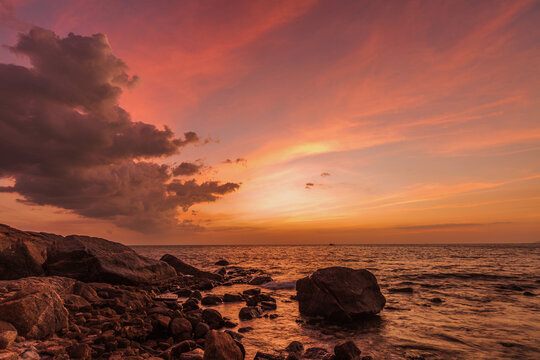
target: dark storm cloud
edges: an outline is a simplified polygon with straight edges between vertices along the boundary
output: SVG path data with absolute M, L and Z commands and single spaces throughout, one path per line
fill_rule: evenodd
M 332 175 L 328 172 L 324 172 L 319 175 L 322 177 L 327 177 Z
M 195 203 L 215 201 L 221 196 L 238 188 L 238 184 L 211 182 L 198 184 L 193 180 L 185 183 L 171 182 L 171 168 L 155 163 L 148 159 L 176 154 L 184 146 L 201 142 L 196 132 L 185 132 L 183 138 L 176 138 L 169 128 L 160 129 L 150 124 L 133 121 L 128 112 L 118 106 L 118 99 L 123 89 L 135 85 L 138 77 L 128 75 L 126 63 L 114 56 L 106 37 L 101 34 L 82 36 L 71 34 L 62 39 L 49 30 L 34 28 L 26 34 L 21 34 L 18 43 L 9 49 L 30 59 L 31 68 L 10 64 L 0 64 L 0 177 L 8 177 L 14 180 L 14 186 L 0 187 L 0 192 L 16 192 L 24 197 L 24 202 L 43 205 L 51 205 L 70 210 L 87 217 L 109 219 L 120 225 L 140 230 L 154 230 L 162 226 L 176 224 L 174 217 L 178 206 L 186 210 Z M 169 187 L 173 185 L 178 192 Z
M 202 164 L 186 162 L 182 162 L 181 164 L 173 168 L 172 167 L 172 172 L 173 176 L 188 176 L 192 175 L 197 174 L 201 171 L 200 170 L 205 166 Z
M 316 185 L 313 183 L 309 183 L 309 182 L 305 184 L 305 189 L 310 189 L 314 186 Z

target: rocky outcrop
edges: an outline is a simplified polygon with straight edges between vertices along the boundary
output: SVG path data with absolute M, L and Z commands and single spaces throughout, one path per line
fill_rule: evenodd
M 139 255 L 127 246 L 100 238 L 72 235 L 65 237 L 59 235 L 21 231 L 5 225 L 0 225 L 0 280 L 16 279 L 31 276 L 54 275 L 68 277 L 87 282 L 106 282 L 116 284 L 136 285 L 161 283 L 173 279 L 177 276 L 175 270 L 166 263 L 146 258 Z
M 354 342 L 349 340 L 345 342 L 338 344 L 334 347 L 335 360 L 360 360 L 361 351 Z
M 206 336 L 205 343 L 204 360 L 243 360 L 244 356 L 240 348 L 229 334 L 215 330 L 210 330 Z
M 379 313 L 387 302 L 381 292 L 375 276 L 367 270 L 358 270 L 342 267 L 331 267 L 318 270 L 308 277 L 298 280 L 296 286 L 300 313 L 309 316 L 321 316 L 328 320 L 338 322 L 349 322 L 362 317 L 369 316 Z
M 47 260 L 44 266 L 47 274 L 71 277 L 86 282 L 103 282 L 115 284 L 125 284 L 129 285 L 150 284 L 171 280 L 177 276 L 176 271 L 166 263 L 143 257 L 128 247 L 121 244 L 98 238 L 72 235 L 59 239 L 49 248 Z
M 44 274 L 43 265 L 46 260 L 48 247 L 51 243 L 51 239 L 47 235 L 20 231 L 0 223 L 0 279 L 5 280 L 16 279 L 29 276 L 38 276 Z
M 186 263 L 174 256 L 169 254 L 164 254 L 160 260 L 168 264 L 174 268 L 178 274 L 190 275 L 199 278 L 203 278 L 217 281 L 221 281 L 224 279 L 221 275 L 197 269 L 197 268 Z

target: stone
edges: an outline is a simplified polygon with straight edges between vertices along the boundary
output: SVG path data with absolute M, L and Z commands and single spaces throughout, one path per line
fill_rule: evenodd
M 16 339 L 18 334 L 16 328 L 10 323 L 2 321 L 0 321 L 0 349 L 5 349 L 11 345 L 15 340 Z
M 222 303 L 222 299 L 219 296 L 215 295 L 207 295 L 201 299 L 201 304 L 204 305 L 216 305 Z
M 204 352 L 202 349 L 198 348 L 188 352 L 182 353 L 179 358 L 179 360 L 203 360 L 204 356 Z
M 220 266 L 228 266 L 230 264 L 227 260 L 221 259 L 215 263 L 215 265 Z
M 262 311 L 259 307 L 255 307 L 251 306 L 252 307 L 244 307 L 240 310 L 239 315 L 240 320 L 250 320 L 252 319 L 261 317 L 262 313 Z
M 251 285 L 260 285 L 273 281 L 273 279 L 269 276 L 265 275 L 263 276 L 257 276 L 250 280 L 249 283 Z
M 255 356 L 254 359 L 255 360 L 284 360 L 284 358 L 282 356 L 265 353 L 258 351 Z
M 253 330 L 253 327 L 241 327 L 243 328 L 239 328 L 238 331 L 240 333 L 246 333 Z
M 375 315 L 381 311 L 386 303 L 386 299 L 381 292 L 375 276 L 367 270 L 358 270 L 342 267 L 332 267 L 318 270 L 310 276 L 297 281 L 296 286 L 300 313 L 309 316 L 321 316 L 328 320 L 338 322 L 350 322 L 363 317 Z
M 213 309 L 205 309 L 202 313 L 202 321 L 207 324 L 209 325 L 210 329 L 219 329 L 223 327 L 224 325 L 224 320 L 222 316 L 217 310 Z
M 215 330 L 210 330 L 206 336 L 205 343 L 204 360 L 244 360 L 244 355 L 241 350 L 229 334 Z
M 192 326 L 191 322 L 185 318 L 175 317 L 170 323 L 170 333 L 175 339 L 182 340 L 191 339 Z
M 200 270 L 186 263 L 174 256 L 169 254 L 162 255 L 161 261 L 165 262 L 171 266 L 175 269 L 177 273 L 187 275 L 191 275 L 198 278 L 204 278 L 218 281 L 222 281 L 223 279 L 221 275 L 205 271 Z
M 308 348 L 305 352 L 303 356 L 303 358 L 308 359 L 328 359 L 330 355 L 328 351 L 326 349 L 318 347 L 311 347 L 313 348 Z
M 11 323 L 17 330 L 20 336 L 30 339 L 42 339 L 59 331 L 68 327 L 68 311 L 64 306 L 61 298 L 57 291 L 61 291 L 60 285 L 54 283 L 54 279 L 29 278 L 18 280 L 15 284 L 19 285 L 21 289 L 12 296 L 0 302 L 0 320 Z M 62 280 L 56 279 L 60 283 Z
M 210 329 L 209 325 L 205 323 L 201 322 L 197 324 L 194 331 L 195 338 L 199 339 L 200 338 L 204 338 Z
M 297 341 L 293 341 L 286 347 L 285 351 L 291 353 L 297 353 L 301 354 L 303 352 L 304 348 L 303 344 L 301 342 Z
M 5 350 L 0 350 L 0 360 L 16 360 L 21 359 L 18 354 L 17 352 Z M 37 359 L 39 359 L 39 354 L 38 357 Z
M 261 293 L 261 289 L 255 288 L 251 288 L 253 289 L 248 289 L 243 291 L 243 294 L 246 295 L 252 296 L 255 295 L 259 295 Z
M 360 356 L 361 352 L 354 342 L 350 340 L 339 344 L 334 347 L 335 360 L 360 360 Z
M 244 299 L 242 295 L 238 294 L 224 294 L 223 298 L 223 302 L 229 303 L 234 302 L 240 302 L 244 301 Z

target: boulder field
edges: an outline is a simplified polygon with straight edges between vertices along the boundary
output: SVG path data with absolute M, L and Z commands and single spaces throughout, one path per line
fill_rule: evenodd
M 273 320 L 276 316 L 277 302 L 271 295 L 256 287 L 237 293 L 203 295 L 204 291 L 220 285 L 243 284 L 256 286 L 273 280 L 261 270 L 224 265 L 227 261 L 222 259 L 218 263 L 225 266 L 216 273 L 200 270 L 169 254 L 163 256 L 161 261 L 144 258 L 126 246 L 103 239 L 77 235 L 63 236 L 52 234 L 20 231 L 5 225 L 0 225 L 0 359 L 92 359 L 241 360 L 245 358 L 245 350 L 241 342 L 242 333 L 251 331 L 253 327 L 238 327 L 240 322 L 263 317 Z M 301 315 L 321 317 L 331 321 L 347 322 L 378 313 L 384 307 L 385 299 L 380 292 L 376 279 L 369 271 L 344 268 L 329 268 L 320 270 L 297 282 L 297 295 Z M 353 342 L 347 341 L 336 346 L 333 353 L 318 347 L 305 349 L 298 341 L 293 341 L 288 347 L 273 354 L 257 353 L 254 359 L 370 359 L 369 356 L 360 357 L 360 351 Z M 236 319 L 224 318 L 217 310 L 206 307 L 223 303 L 245 302 Z

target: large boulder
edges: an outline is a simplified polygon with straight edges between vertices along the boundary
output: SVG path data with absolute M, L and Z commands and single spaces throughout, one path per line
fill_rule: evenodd
M 223 280 L 223 276 L 211 272 L 203 271 L 197 268 L 186 263 L 174 256 L 169 254 L 164 254 L 160 260 L 168 264 L 174 268 L 178 274 L 191 275 L 197 278 L 207 279 L 219 281 Z
M 243 360 L 244 356 L 240 348 L 229 334 L 215 330 L 210 330 L 206 336 L 205 343 L 204 360 Z
M 0 224 L 0 279 L 3 280 L 17 279 L 23 277 L 44 275 L 43 265 L 47 257 L 47 249 L 52 240 L 45 234 L 39 234 L 17 230 L 6 225 Z
M 318 270 L 311 275 L 297 281 L 296 286 L 300 313 L 309 316 L 321 316 L 331 321 L 342 322 L 350 322 L 356 319 L 377 314 L 382 310 L 387 301 L 381 292 L 375 276 L 366 269 L 357 270 L 343 267 L 331 267 Z
M 11 323 L 17 330 L 18 334 L 29 339 L 42 339 L 63 329 L 68 326 L 68 312 L 64 306 L 60 295 L 71 290 L 75 281 L 71 279 L 53 278 L 27 278 L 15 281 L 8 281 L 0 282 L 0 286 L 6 289 L 10 295 L 0 301 L 0 320 Z
M 178 276 L 171 266 L 163 262 L 143 257 L 130 248 L 121 244 L 94 237 L 72 235 L 65 237 L 53 234 L 20 231 L 5 225 L 0 225 L 0 280 L 11 280 L 31 276 L 54 275 L 68 277 L 87 282 L 104 282 L 129 285 L 152 284 L 170 280 Z
M 4 349 L 11 345 L 15 340 L 18 334 L 16 329 L 12 324 L 2 321 L 0 321 L 0 349 Z
M 177 276 L 176 271 L 166 263 L 143 257 L 125 245 L 98 238 L 83 236 L 72 235 L 58 239 L 49 249 L 47 260 L 44 266 L 47 274 L 71 277 L 86 282 L 103 282 L 115 284 L 137 285 L 144 284 L 152 284 L 171 280 Z

